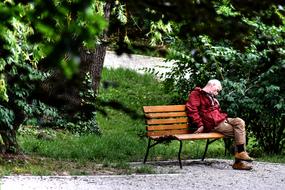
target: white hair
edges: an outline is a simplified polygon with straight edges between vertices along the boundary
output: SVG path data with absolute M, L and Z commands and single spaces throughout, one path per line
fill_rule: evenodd
M 210 86 L 219 86 L 221 89 L 222 86 L 220 81 L 216 79 L 212 79 L 208 81 L 207 86 L 209 85 Z

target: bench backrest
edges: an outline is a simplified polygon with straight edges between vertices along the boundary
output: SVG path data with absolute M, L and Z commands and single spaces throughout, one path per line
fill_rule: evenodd
M 187 134 L 191 132 L 189 129 L 188 124 L 188 119 L 187 117 L 185 105 L 165 105 L 161 106 L 143 106 L 143 109 L 145 114 L 146 122 L 147 136 L 151 136 L 153 137 L 160 136 L 164 136 L 180 134 Z

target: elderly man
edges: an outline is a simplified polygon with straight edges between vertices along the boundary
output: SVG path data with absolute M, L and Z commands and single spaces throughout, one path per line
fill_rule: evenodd
M 227 137 L 233 137 L 235 142 L 236 149 L 235 156 L 235 162 L 232 167 L 234 169 L 245 170 L 249 170 L 253 168 L 242 161 L 252 162 L 253 160 L 248 154 L 245 150 L 246 136 L 245 123 L 242 119 L 238 118 L 229 118 L 226 113 L 221 110 L 218 100 L 215 98 L 223 88 L 219 80 L 213 79 L 208 81 L 208 82 L 204 88 L 197 87 L 189 94 L 189 98 L 186 104 L 189 119 L 192 125 L 196 126 L 197 130 L 193 133 L 212 132 L 218 132 L 223 134 Z

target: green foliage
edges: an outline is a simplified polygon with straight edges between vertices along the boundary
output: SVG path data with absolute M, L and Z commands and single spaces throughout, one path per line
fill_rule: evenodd
M 2 61 L 2 65 L 3 68 L 2 73 L 3 79 L 1 79 L 1 88 L 3 93 L 1 93 L 1 97 L 4 101 L 1 107 L 1 112 L 6 112 L 5 116 L 1 117 L 1 123 L 5 123 L 4 126 L 9 126 L 10 129 L 13 129 L 13 123 L 15 119 L 12 106 L 15 105 L 19 109 L 23 110 L 26 113 L 31 115 L 32 111 L 28 104 L 26 99 L 30 94 L 31 91 L 34 87 L 33 82 L 35 81 L 44 79 L 45 75 L 37 70 L 37 64 L 39 60 L 38 56 L 42 55 L 38 52 L 37 54 L 37 45 L 33 46 L 28 42 L 27 38 L 32 32 L 31 28 L 15 18 L 10 19 L 7 24 L 11 25 L 10 29 L 6 28 L 5 32 L 1 33 L 2 37 L 6 44 L 5 48 L 10 50 L 11 54 L 9 54 L 5 57 L 0 58 Z M 5 103 L 6 100 L 9 103 Z
M 117 1 L 116 0 L 116 5 L 112 11 L 112 14 L 115 14 L 117 19 L 121 22 L 120 23 L 124 25 L 127 24 L 128 20 L 126 19 L 128 19 L 126 15 L 127 15 L 126 10 L 126 6 L 125 4 L 121 4 L 121 2 Z
M 188 35 L 188 40 L 184 41 L 177 39 L 169 56 L 171 60 L 175 61 L 174 67 L 165 82 L 166 90 L 174 94 L 175 100 L 181 103 L 187 101 L 188 92 L 197 85 L 203 87 L 209 79 L 216 78 L 222 81 L 224 89 L 220 97 L 223 109 L 227 111 L 231 117 L 238 116 L 244 118 L 248 126 L 248 130 L 253 134 L 257 141 L 258 145 L 262 147 L 266 152 L 275 153 L 281 153 L 284 147 L 285 140 L 284 121 L 285 106 L 284 101 L 284 79 L 285 50 L 284 35 L 285 33 L 284 26 L 275 26 L 265 24 L 258 18 L 250 19 L 242 18 L 241 22 L 250 26 L 254 31 L 245 38 L 248 43 L 243 50 L 236 49 L 230 41 L 224 40 L 217 41 L 207 36 L 192 37 Z
M 64 122 L 59 123 L 59 126 L 70 131 L 74 133 L 81 134 L 100 134 L 100 130 L 96 120 L 96 114 L 95 110 L 93 111 L 91 115 L 93 116 L 88 116 L 88 117 L 80 112 L 77 113 L 71 121 L 65 120 L 62 121 Z M 89 73 L 86 73 L 85 78 L 83 82 L 83 91 L 79 93 L 82 100 L 82 104 L 83 104 L 87 107 L 93 107 L 93 108 L 97 107 L 97 103 L 95 94 L 92 88 L 92 82 L 91 77 Z
M 0 96 L 3 101 L 8 101 L 8 97 L 7 92 L 6 83 L 4 79 L 0 79 Z
M 14 117 L 14 113 L 10 110 L 5 107 L 0 105 L 0 113 L 1 119 L 0 124 L 1 126 L 5 126 L 9 129 L 13 129 L 13 125 L 12 125 Z
M 30 118 L 26 123 L 27 124 L 32 123 L 30 124 L 39 125 L 43 127 L 48 127 L 56 129 L 60 129 L 67 130 L 75 134 L 81 134 L 79 135 L 88 134 L 100 134 L 99 126 L 96 121 L 96 114 L 95 109 L 97 102 L 95 96 L 95 94 L 92 89 L 92 85 L 90 75 L 87 73 L 82 86 L 83 90 L 80 93 L 81 101 L 84 106 L 86 106 L 82 109 L 92 109 L 95 111 L 87 115 L 84 113 L 90 110 L 84 110 L 83 112 L 79 110 L 74 115 L 73 113 L 72 117 L 62 109 L 50 106 L 38 100 L 34 100 L 30 105 L 30 109 L 34 112 L 33 113 Z
M 148 174 L 152 174 L 156 172 L 153 170 L 154 169 L 149 166 L 142 166 L 137 168 L 136 169 L 136 173 L 143 174 L 147 173 Z
M 97 13 L 97 8 L 96 4 L 101 2 L 94 0 L 83 1 L 73 0 L 67 0 L 61 1 L 57 0 L 45 1 L 41 1 L 37 0 L 25 2 L 15 0 L 5 1 L 0 3 L 0 27 L 1 31 L 0 38 L 0 70 L 1 74 L 0 81 L 0 112 L 3 117 L 0 118 L 1 130 L 1 134 L 5 145 L 14 147 L 16 138 L 15 135 L 18 128 L 24 121 L 26 116 L 37 117 L 41 114 L 46 113 L 48 118 L 57 115 L 57 119 L 61 117 L 56 110 L 47 106 L 36 100 L 32 100 L 33 93 L 38 83 L 46 78 L 49 74 L 37 68 L 48 68 L 60 65 L 67 77 L 71 78 L 74 73 L 78 71 L 79 62 L 78 51 L 80 46 L 91 47 L 96 47 L 96 42 L 100 43 L 98 37 L 106 26 L 104 18 Z M 83 123 L 79 125 L 94 125 L 93 121 L 89 124 Z M 70 59 L 64 59 L 68 53 Z M 4 140 L 9 138 L 10 142 Z M 62 118 L 56 121 L 63 121 Z
M 32 40 L 41 45 L 45 54 L 46 58 L 47 66 L 54 66 L 59 64 L 65 73 L 70 78 L 77 71 L 78 65 L 78 48 L 84 44 L 87 48 L 94 48 L 99 43 L 101 43 L 98 37 L 107 25 L 103 17 L 98 12 L 96 4 L 100 4 L 100 1 L 94 0 L 83 1 L 73 0 L 72 1 L 68 0 L 61 1 L 57 0 L 49 1 L 40 1 L 36 0 L 34 3 L 34 8 L 30 11 L 28 15 L 35 32 L 31 37 Z M 66 54 L 69 54 L 69 59 L 63 59 Z
M 158 20 L 160 21 L 151 21 L 150 24 L 150 31 L 145 35 L 148 36 L 150 39 L 150 46 L 164 45 L 164 41 L 163 37 L 166 38 L 168 37 L 169 39 L 171 32 L 172 34 L 172 27 L 170 23 L 165 24 L 162 20 Z

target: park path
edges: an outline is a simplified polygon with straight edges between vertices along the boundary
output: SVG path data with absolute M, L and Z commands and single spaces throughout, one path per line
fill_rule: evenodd
M 137 72 L 142 74 L 146 72 L 156 73 L 158 77 L 164 77 L 165 74 L 171 70 L 171 65 L 172 67 L 173 62 L 167 62 L 162 58 L 158 57 L 154 57 L 139 55 L 130 55 L 124 54 L 120 56 L 116 55 L 116 53 L 111 51 L 107 51 L 104 63 L 104 67 L 109 68 L 117 69 L 118 68 L 122 68 L 131 69 L 137 71 Z
M 196 160 L 191 160 L 183 161 L 183 169 L 180 169 L 177 161 L 169 162 L 159 162 L 147 163 L 154 168 L 157 174 L 150 174 L 144 175 L 140 174 L 120 175 L 107 175 L 85 176 L 10 176 L 2 177 L 0 184 L 0 189 L 3 190 L 84 190 L 157 190 L 188 190 L 217 190 L 221 189 L 242 190 L 285 190 L 285 164 L 278 164 L 259 162 L 253 162 L 253 170 L 249 171 L 245 171 L 233 170 L 231 167 L 232 161 L 228 160 L 212 160 L 210 159 L 203 162 Z M 131 163 L 131 167 L 141 167 L 142 163 Z

